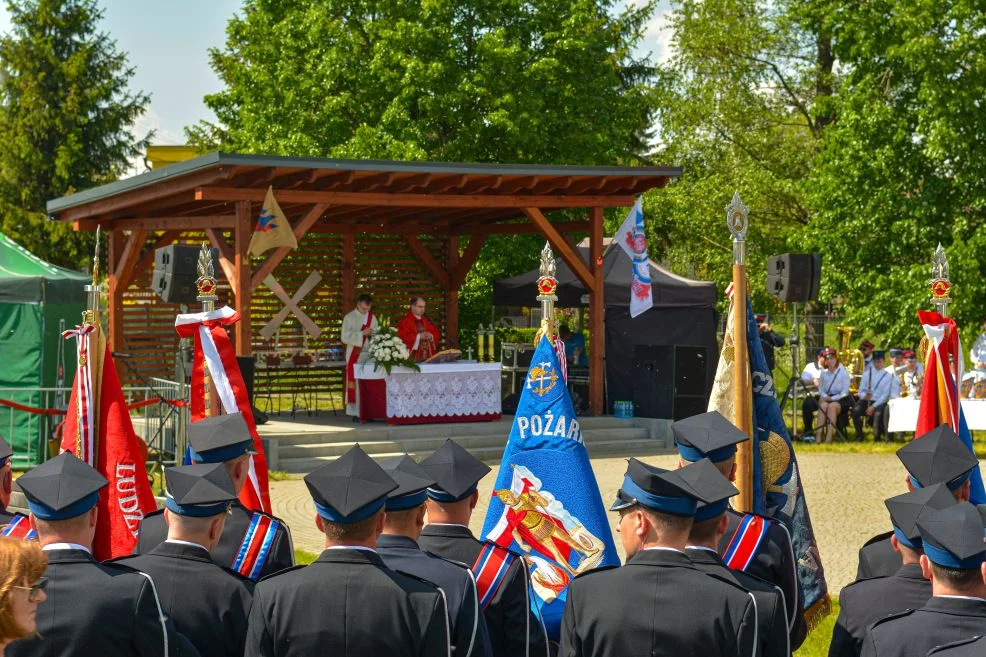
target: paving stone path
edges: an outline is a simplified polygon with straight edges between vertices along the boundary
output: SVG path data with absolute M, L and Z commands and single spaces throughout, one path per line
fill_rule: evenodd
M 831 592 L 835 594 L 854 579 L 857 566 L 857 549 L 871 536 L 889 530 L 889 523 L 883 499 L 905 491 L 903 470 L 894 454 L 860 454 L 802 453 L 798 456 L 811 517 L 819 544 L 820 552 Z M 295 548 L 318 553 L 325 542 L 314 524 L 314 508 L 304 482 L 300 478 L 270 482 L 275 513 L 291 526 Z M 607 505 L 622 482 L 626 466 L 625 458 L 601 458 L 591 460 L 603 498 Z M 494 472 L 485 478 L 480 489 L 480 504 L 474 516 L 473 530 L 478 532 L 482 524 L 497 469 L 494 465 Z M 675 467 L 677 455 L 644 457 L 643 461 L 665 468 Z M 611 522 L 616 544 L 621 545 Z

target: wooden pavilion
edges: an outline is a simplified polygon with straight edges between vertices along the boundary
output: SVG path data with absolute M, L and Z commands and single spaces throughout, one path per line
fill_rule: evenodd
M 448 347 L 457 342 L 459 289 L 488 237 L 499 234 L 541 233 L 589 291 L 591 335 L 603 336 L 603 208 L 631 206 L 638 195 L 681 175 L 681 168 L 508 165 L 344 160 L 212 153 L 48 202 L 49 218 L 72 223 L 76 230 L 95 230 L 97 226 L 108 233 L 109 342 L 113 351 L 133 353 L 132 366 L 144 376 L 170 376 L 174 370 L 176 306 L 163 304 L 149 288 L 155 249 L 176 242 L 209 242 L 218 250 L 223 284 L 219 295 L 240 313 L 234 343 L 239 356 L 265 346 L 258 330 L 284 305 L 262 282 L 272 273 L 291 295 L 313 269 L 322 275 L 322 283 L 298 305 L 333 339 L 338 336 L 342 316 L 354 307 L 358 291 L 371 291 L 377 316 L 399 317 L 406 311 L 407 296 L 418 293 L 430 300 L 429 316 L 442 330 Z M 297 236 L 299 249 L 279 248 L 253 260 L 246 252 L 260 207 L 270 186 Z M 595 339 L 590 354 L 590 413 L 603 414 L 604 339 Z M 574 246 L 575 235 L 590 237 L 590 261 L 586 264 Z M 565 209 L 568 219 L 551 221 L 549 214 Z

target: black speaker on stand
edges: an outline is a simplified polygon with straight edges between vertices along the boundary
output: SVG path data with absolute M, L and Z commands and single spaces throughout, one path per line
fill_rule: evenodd
M 766 292 L 786 302 L 805 302 L 817 300 L 821 273 L 821 253 L 803 254 L 788 253 L 770 257 L 767 262 L 767 275 Z
M 195 283 L 198 277 L 197 265 L 200 247 L 180 244 L 173 244 L 155 250 L 155 267 L 152 277 L 152 289 L 167 303 L 192 305 L 197 303 L 197 291 Z M 215 263 L 218 259 L 218 251 L 212 248 L 212 256 Z

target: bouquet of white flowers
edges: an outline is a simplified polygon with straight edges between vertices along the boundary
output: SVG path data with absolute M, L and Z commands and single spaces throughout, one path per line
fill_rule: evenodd
M 389 375 L 393 367 L 406 367 L 420 372 L 419 366 L 411 358 L 410 352 L 404 342 L 399 337 L 395 328 L 391 327 L 386 320 L 381 320 L 377 330 L 372 333 L 368 346 L 370 357 L 375 364 L 375 370 L 382 366 Z

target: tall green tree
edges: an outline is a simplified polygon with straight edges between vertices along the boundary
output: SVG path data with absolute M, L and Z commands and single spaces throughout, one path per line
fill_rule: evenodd
M 955 302 L 951 310 L 969 335 L 977 332 L 986 303 L 986 289 L 981 284 L 986 271 L 986 114 L 981 109 L 986 92 L 986 17 L 981 3 L 970 0 L 884 0 L 864 3 L 831 2 L 827 14 L 832 29 L 838 36 L 836 54 L 847 72 L 838 104 L 838 122 L 825 138 L 821 156 L 809 180 L 814 218 L 805 236 L 838 266 L 826 266 L 824 283 L 831 294 L 841 296 L 844 309 L 858 323 L 896 343 L 915 344 L 921 333 L 913 310 L 930 307 L 928 284 L 932 254 L 939 241 L 945 246 L 951 265 Z
M 204 149 L 221 148 L 245 152 L 337 157 L 477 162 L 594 164 L 637 163 L 645 160 L 653 117 L 653 68 L 632 54 L 653 11 L 653 1 L 620 10 L 612 0 L 539 0 L 523 3 L 504 0 L 247 0 L 241 13 L 228 23 L 225 48 L 211 52 L 212 64 L 226 89 L 205 99 L 218 118 L 218 124 L 200 124 L 188 130 L 191 141 Z M 542 239 L 516 236 L 490 239 L 462 291 L 460 317 L 465 336 L 490 315 L 492 279 L 532 268 Z
M 47 200 L 116 179 L 126 171 L 129 161 L 143 153 L 151 135 L 138 139 L 131 130 L 134 122 L 146 109 L 150 97 L 127 87 L 135 72 L 110 36 L 98 30 L 102 14 L 95 0 L 8 0 L 6 4 L 12 27 L 0 40 L 0 171 L 0 213 L 3 231 L 42 258 L 70 267 L 82 266 L 91 252 L 91 235 L 48 223 L 43 215 Z

